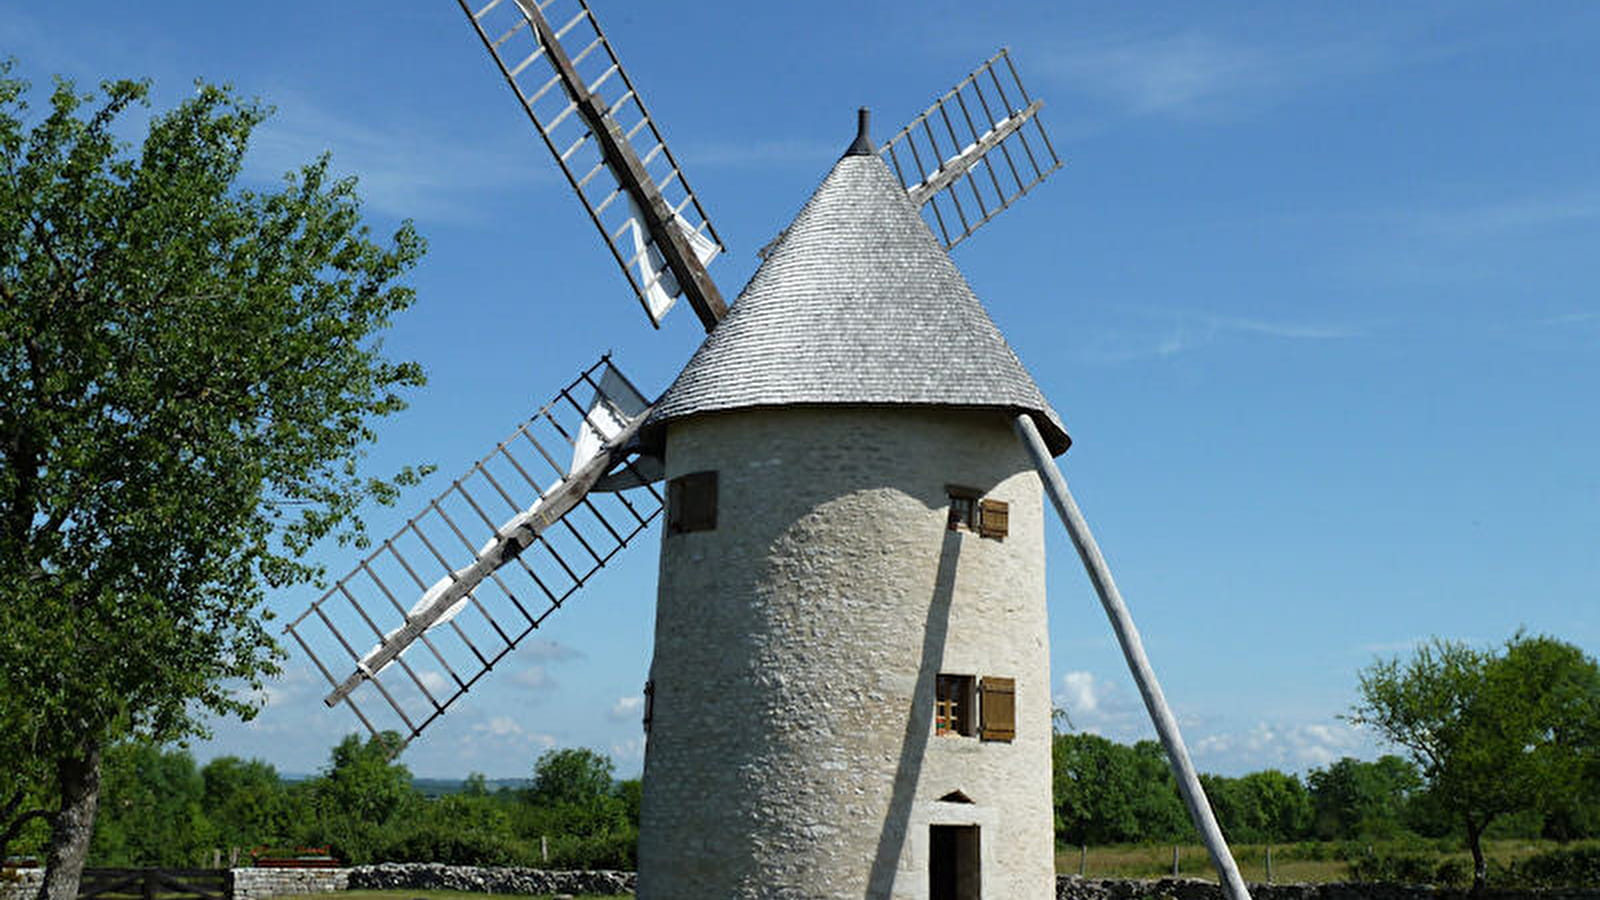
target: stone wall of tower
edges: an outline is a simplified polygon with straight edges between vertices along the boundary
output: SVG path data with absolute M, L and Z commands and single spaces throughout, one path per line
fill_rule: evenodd
M 980 826 L 982 897 L 1043 900 L 1054 895 L 1050 768 L 1051 721 L 1040 484 L 1003 412 L 895 407 L 819 407 L 738 411 L 673 421 L 666 439 L 667 478 L 708 469 L 719 473 L 716 529 L 663 536 L 654 662 L 654 717 L 646 751 L 638 891 L 644 900 L 685 898 L 927 897 L 931 824 Z M 1016 740 L 999 742 L 933 733 L 934 679 L 940 673 L 1016 678 Z M 972 488 L 1010 504 L 1010 534 L 1001 541 L 947 528 L 950 485 Z M 957 792 L 969 803 L 940 800 Z

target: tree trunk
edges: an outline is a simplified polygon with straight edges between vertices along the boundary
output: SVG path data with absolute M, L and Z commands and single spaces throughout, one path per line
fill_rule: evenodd
M 101 772 L 101 750 L 98 742 L 89 742 L 81 753 L 60 759 L 57 766 L 61 800 L 59 809 L 53 819 L 43 882 L 37 895 L 37 900 L 75 900 L 89 848 L 98 804 Z
M 1472 892 L 1479 895 L 1486 889 L 1487 877 L 1487 864 L 1482 848 L 1481 837 L 1487 823 L 1481 824 L 1474 823 L 1470 818 L 1466 822 L 1467 827 L 1468 841 L 1474 863 Z

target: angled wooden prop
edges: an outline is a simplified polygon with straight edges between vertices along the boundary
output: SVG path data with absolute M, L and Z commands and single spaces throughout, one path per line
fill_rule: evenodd
M 408 742 L 449 707 L 639 534 L 659 513 L 663 504 L 649 471 L 635 471 L 633 437 L 650 412 L 647 400 L 603 357 L 388 539 L 286 627 L 328 682 L 327 706 L 347 704 L 375 735 L 393 726 Z M 368 684 L 384 703 L 374 715 L 362 710 L 356 698 Z M 398 614 L 399 624 L 385 631 L 378 622 Z M 334 673 L 345 666 L 350 673 L 340 679 Z
M 946 249 L 951 249 L 1062 166 L 1037 115 L 1044 102 L 1030 98 L 1011 62 L 1008 49 L 1001 49 L 897 133 L 879 152 L 894 171 L 914 204 L 923 207 Z
M 1179 790 L 1206 847 L 1223 886 L 1231 900 L 1249 900 L 1249 894 L 1200 783 L 1177 724 L 1143 648 L 1141 638 L 1086 521 L 1071 494 L 1065 480 L 1030 416 L 1018 415 L 1013 423 L 1086 569 L 1107 614 L 1175 774 Z
M 583 204 L 655 327 L 679 295 L 685 296 L 709 333 L 727 312 L 726 304 L 705 266 L 724 247 L 585 0 L 490 0 L 474 10 L 467 0 L 457 0 Z M 557 28 L 547 14 L 559 7 L 577 10 Z M 606 89 L 616 90 L 615 100 L 604 97 Z

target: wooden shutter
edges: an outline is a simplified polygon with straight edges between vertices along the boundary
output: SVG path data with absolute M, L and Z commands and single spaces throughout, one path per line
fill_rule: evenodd
M 981 536 L 1000 539 L 1008 535 L 1009 516 L 1008 504 L 1003 501 L 984 499 L 979 502 L 979 531 Z
M 717 517 L 717 471 L 707 471 L 683 475 L 671 480 L 668 485 L 668 520 L 669 532 L 675 533 L 715 529 Z
M 1015 678 L 986 677 L 981 680 L 979 688 L 981 717 L 980 736 L 983 741 L 1012 741 L 1015 736 Z

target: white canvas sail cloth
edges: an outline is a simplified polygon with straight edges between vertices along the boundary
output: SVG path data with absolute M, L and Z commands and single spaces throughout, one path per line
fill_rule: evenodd
M 406 615 L 406 623 L 390 632 L 359 661 L 357 668 L 368 675 L 375 675 L 420 635 L 446 624 L 467 606 L 472 585 L 467 585 L 461 596 L 442 611 L 433 609 L 452 584 L 468 579 L 480 580 L 478 561 L 498 550 L 509 536 L 532 520 L 548 496 L 564 482 L 556 481 L 527 509 L 518 513 L 498 528 L 493 537 L 480 548 L 473 562 L 438 580 L 413 605 Z M 600 379 L 593 398 L 587 407 L 574 442 L 572 459 L 565 474 L 569 476 L 597 457 L 611 440 L 615 439 L 629 423 L 647 410 L 650 403 L 615 369 L 607 364 Z M 427 622 L 420 630 L 412 626 L 418 620 Z
M 653 321 L 658 324 L 683 291 L 645 227 L 643 214 L 631 196 L 627 196 L 629 217 L 624 225 L 630 234 L 633 251 L 631 263 L 637 271 L 637 281 L 643 288 L 647 305 Z M 709 237 L 697 230 L 681 215 L 674 215 L 674 224 L 683 233 L 696 257 L 702 265 L 708 264 L 720 251 L 719 245 Z

